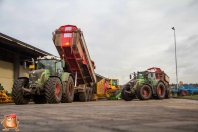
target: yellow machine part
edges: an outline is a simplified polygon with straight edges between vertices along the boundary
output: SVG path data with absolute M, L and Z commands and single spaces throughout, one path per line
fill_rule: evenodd
M 12 97 L 7 96 L 5 91 L 4 90 L 0 90 L 0 103 L 2 103 L 13 102 Z
M 118 86 L 118 81 L 120 80 L 117 79 L 110 79 L 109 82 L 109 88 L 113 90 L 119 90 L 120 88 L 119 84 Z M 116 82 L 116 85 L 113 83 Z M 117 84 L 117 88 L 116 86 Z
M 105 79 L 104 78 L 98 82 L 96 86 L 96 94 L 93 95 L 94 100 L 98 100 L 98 98 L 106 98 L 105 93 L 105 88 L 104 90 L 105 83 Z
M 113 93 L 118 90 L 120 89 L 120 87 L 118 84 L 117 88 L 114 84 L 113 86 L 113 80 L 117 80 L 118 82 L 118 79 L 111 79 L 107 80 L 109 81 L 109 87 L 105 92 L 105 83 L 106 79 L 104 78 L 98 82 L 96 86 L 96 94 L 93 95 L 93 99 L 96 100 L 103 98 L 105 99 L 106 97 L 107 99 L 111 97 L 112 93 Z

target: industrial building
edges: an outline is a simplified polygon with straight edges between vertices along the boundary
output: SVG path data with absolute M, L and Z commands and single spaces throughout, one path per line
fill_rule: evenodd
M 36 59 L 38 56 L 51 55 L 53 55 L 44 51 L 21 41 L 8 36 L 2 33 L 0 33 L 0 83 L 3 88 L 9 92 L 11 92 L 14 81 L 15 80 L 19 77 L 22 76 L 28 77 L 28 69 L 23 69 L 23 64 L 24 60 L 29 60 L 32 58 Z

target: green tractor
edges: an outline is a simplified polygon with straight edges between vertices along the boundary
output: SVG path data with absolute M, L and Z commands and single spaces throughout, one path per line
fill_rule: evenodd
M 169 77 L 159 68 L 152 67 L 154 68 L 149 68 L 148 70 L 140 72 L 134 73 L 132 79 L 132 74 L 130 75 L 130 79 L 131 79 L 127 84 L 123 86 L 121 94 L 122 98 L 126 101 L 130 101 L 136 98 L 140 99 L 141 100 L 147 100 L 151 98 L 159 99 L 170 98 L 169 79 Z
M 35 63 L 33 58 L 30 62 L 33 64 L 29 66 L 30 71 L 29 72 L 29 78 L 25 77 L 19 77 L 14 83 L 12 90 L 12 96 L 14 101 L 16 105 L 20 105 L 29 103 L 30 99 L 34 99 L 33 100 L 35 104 L 56 103 L 69 103 L 73 102 L 74 92 L 74 79 L 71 73 L 66 72 L 65 73 L 63 69 L 65 68 L 65 60 L 58 57 L 52 56 L 45 56 L 43 57 L 39 57 Z M 23 65 L 25 69 L 26 67 L 26 60 Z

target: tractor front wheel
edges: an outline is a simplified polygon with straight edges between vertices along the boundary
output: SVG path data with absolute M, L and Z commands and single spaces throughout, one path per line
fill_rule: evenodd
M 52 77 L 48 79 L 45 85 L 45 95 L 47 102 L 51 104 L 56 103 L 60 103 L 62 96 L 62 85 L 60 79 L 56 77 Z
M 147 100 L 151 98 L 152 93 L 151 88 L 147 85 L 141 85 L 143 86 L 139 86 L 137 89 L 137 95 L 138 99 L 143 100 Z
M 14 83 L 12 90 L 12 97 L 14 101 L 15 104 L 18 105 L 28 104 L 30 100 L 30 97 L 29 96 L 25 96 L 23 93 L 22 87 L 28 87 L 28 79 L 17 79 Z
M 130 91 L 130 86 L 124 86 L 121 92 L 122 99 L 124 99 L 126 101 L 132 101 L 134 99 L 134 95 L 133 95 L 129 93 Z

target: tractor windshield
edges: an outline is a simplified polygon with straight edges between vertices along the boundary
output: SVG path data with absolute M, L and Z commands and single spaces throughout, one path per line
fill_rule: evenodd
M 119 84 L 118 80 L 114 80 L 113 78 L 112 82 L 112 86 L 118 86 L 119 85 L 118 82 Z
M 144 79 L 144 76 L 145 72 L 138 72 L 137 75 L 137 79 Z
M 56 65 L 57 61 L 56 60 L 42 59 L 40 60 L 38 60 L 37 69 L 48 69 L 50 71 L 50 75 L 56 75 Z

